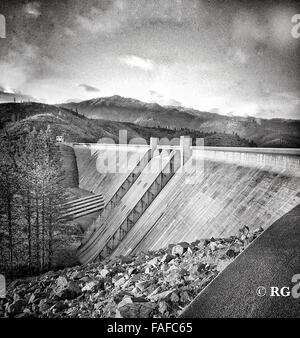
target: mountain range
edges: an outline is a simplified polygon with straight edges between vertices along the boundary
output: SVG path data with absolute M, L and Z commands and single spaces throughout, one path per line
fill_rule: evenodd
M 121 122 L 129 122 L 146 127 L 160 127 L 172 129 L 177 129 L 185 128 L 206 133 L 217 132 L 215 133 L 237 134 L 242 138 L 251 140 L 261 147 L 300 147 L 300 120 L 274 119 L 267 119 L 251 117 L 233 116 L 227 116 L 219 114 L 201 111 L 189 108 L 170 106 L 164 106 L 154 103 L 146 103 L 138 100 L 116 96 L 97 98 L 85 101 L 68 103 L 59 106 L 75 111 L 89 118 L 96 119 L 102 119 Z
M 185 129 L 178 130 L 159 127 L 149 127 L 127 122 L 123 122 L 100 119 L 91 119 L 70 109 L 51 105 L 31 102 L 25 102 L 23 103 L 6 103 L 0 104 L 0 134 L 6 132 L 13 138 L 17 138 L 35 128 L 36 130 L 45 129 L 49 126 L 53 132 L 54 136 L 63 135 L 66 142 L 97 142 L 102 138 L 109 138 L 115 142 L 118 142 L 119 134 L 119 130 L 127 130 L 128 141 L 134 138 L 142 138 L 149 144 L 150 137 L 165 138 L 171 140 L 182 135 L 190 135 L 195 142 L 196 138 L 205 138 L 205 145 L 212 146 L 238 146 L 245 147 L 254 146 L 255 144 L 236 135 L 212 132 L 213 133 L 204 133 L 200 131 Z
M 65 135 L 69 141 L 78 142 L 96 142 L 102 137 L 110 137 L 117 141 L 119 129 L 127 129 L 129 139 L 133 137 L 142 137 L 147 139 L 151 136 L 160 138 L 165 137 L 173 138 L 185 134 L 194 137 L 204 137 L 206 145 L 227 146 L 251 146 L 255 145 L 261 147 L 295 147 L 300 148 L 300 121 L 283 119 L 259 119 L 252 117 L 228 116 L 181 107 L 169 106 L 162 106 L 156 103 L 146 103 L 138 100 L 116 96 L 112 96 L 77 102 L 66 103 L 57 105 L 50 105 L 34 102 L 26 102 L 18 103 L 12 102 L 0 104 L 0 128 L 8 123 L 10 129 L 20 132 L 34 127 L 39 129 L 48 124 L 55 130 L 57 135 Z M 14 94 L 5 93 L 11 99 Z M 11 124 L 12 120 L 18 123 Z

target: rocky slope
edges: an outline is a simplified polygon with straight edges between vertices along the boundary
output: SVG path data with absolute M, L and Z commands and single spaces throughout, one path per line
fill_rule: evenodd
M 146 318 L 150 317 L 161 318 L 178 317 L 182 311 L 209 282 L 213 279 L 242 251 L 262 232 L 261 228 L 251 233 L 244 227 L 236 237 L 196 241 L 192 243 L 180 243 L 158 251 L 144 253 L 134 256 L 119 257 L 113 260 L 109 259 L 86 266 L 78 266 L 58 271 L 51 271 L 38 277 L 22 280 L 13 281 L 8 287 L 6 297 L 0 301 L 0 317 L 39 317 L 46 318 L 85 317 Z
M 166 106 L 150 103 L 146 103 L 128 98 L 117 96 L 112 96 L 74 103 L 69 103 L 62 106 L 73 109 L 78 109 L 79 112 L 90 118 L 97 119 L 101 118 L 114 121 L 131 122 L 143 126 L 151 127 L 156 126 L 181 129 L 182 127 L 205 132 L 212 132 L 232 134 L 237 133 L 240 137 L 252 140 L 260 146 L 267 147 L 300 147 L 300 120 L 271 119 L 258 119 L 253 117 L 227 116 L 182 107 Z

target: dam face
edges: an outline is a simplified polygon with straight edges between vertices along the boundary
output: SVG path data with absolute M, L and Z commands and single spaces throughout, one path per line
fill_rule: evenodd
M 240 227 L 247 226 L 253 230 L 260 227 L 265 229 L 300 203 L 300 170 L 300 150 L 294 149 L 220 148 L 206 147 L 202 149 L 188 146 L 190 154 L 184 160 L 181 167 L 164 183 L 160 184 L 159 175 L 146 175 L 144 166 L 134 179 L 125 185 L 129 172 L 113 173 L 102 173 L 97 170 L 97 161 L 109 161 L 114 155 L 119 146 L 87 144 L 74 144 L 73 148 L 76 158 L 79 176 L 79 187 L 97 194 L 102 193 L 106 203 L 112 199 L 117 191 L 125 190 L 113 206 L 109 208 L 105 217 L 100 213 L 94 224 L 93 233 L 81 250 L 83 264 L 95 260 L 101 252 L 111 256 L 124 255 L 143 251 L 159 249 L 178 242 L 191 242 L 198 239 L 236 235 Z M 130 146 L 118 148 L 126 155 L 131 168 L 135 168 L 151 148 L 150 146 Z M 170 151 L 178 151 L 184 154 L 184 147 L 170 147 Z M 195 169 L 195 160 L 202 164 Z M 107 238 L 105 243 L 100 239 Z M 105 245 L 109 242 L 109 250 Z M 149 198 L 154 196 L 149 204 Z

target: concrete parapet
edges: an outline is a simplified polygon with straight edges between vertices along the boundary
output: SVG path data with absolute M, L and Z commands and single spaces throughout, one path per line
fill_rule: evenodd
M 298 149 L 285 151 L 278 149 L 260 149 L 260 151 L 255 150 L 255 151 L 247 149 L 241 150 L 241 148 L 236 149 L 234 148 L 221 148 L 219 149 L 215 148 L 211 149 L 205 146 L 203 154 L 204 159 L 208 159 L 221 162 L 253 167 L 258 167 L 264 170 L 279 173 L 283 171 L 287 175 L 300 176 L 300 153 Z

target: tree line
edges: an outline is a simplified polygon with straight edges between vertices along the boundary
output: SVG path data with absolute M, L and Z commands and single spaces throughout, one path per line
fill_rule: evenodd
M 55 138 L 48 126 L 48 130 L 33 130 L 17 139 L 12 139 L 7 132 L 0 140 L 0 265 L 0 272 L 10 276 L 39 273 L 49 269 L 53 266 L 56 253 L 66 240 L 64 225 L 60 219 L 61 209 L 66 200 L 66 194 L 62 184 L 63 174 L 61 163 L 60 154 L 55 144 Z

